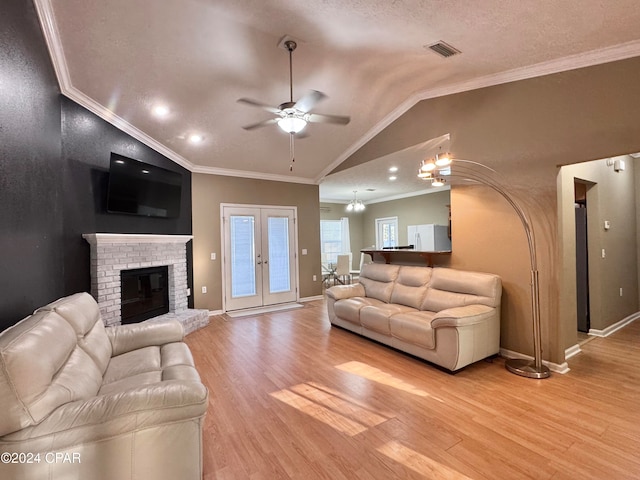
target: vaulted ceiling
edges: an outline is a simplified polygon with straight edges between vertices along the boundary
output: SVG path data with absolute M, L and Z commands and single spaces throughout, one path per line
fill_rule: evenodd
M 162 0 L 35 0 L 63 93 L 192 171 L 316 184 L 369 139 L 421 99 L 640 55 L 640 10 L 636 0 L 564 0 L 560 1 L 468 0 Z M 308 137 L 295 140 L 295 167 L 289 172 L 289 137 L 274 125 L 248 132 L 241 127 L 270 117 L 268 112 L 236 102 L 245 96 L 275 106 L 289 100 L 289 54 L 277 44 L 287 34 L 299 42 L 293 57 L 294 101 L 313 88 L 329 95 L 313 112 L 351 116 L 349 125 L 308 124 Z M 425 47 L 442 40 L 462 52 L 446 59 Z M 165 117 L 154 116 L 153 109 L 160 104 L 169 108 Z M 200 134 L 204 140 L 197 144 L 189 142 L 190 134 Z

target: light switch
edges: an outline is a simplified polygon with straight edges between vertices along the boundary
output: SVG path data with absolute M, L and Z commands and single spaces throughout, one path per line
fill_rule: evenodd
M 213 251 L 210 255 L 211 260 L 216 260 L 216 253 L 214 252 Z
M 302 249 L 302 255 L 307 255 L 307 249 Z

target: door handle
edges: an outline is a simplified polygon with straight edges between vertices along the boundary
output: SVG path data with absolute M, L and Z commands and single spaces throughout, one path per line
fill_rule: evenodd
M 258 266 L 259 265 L 263 263 L 261 261 L 257 261 Z

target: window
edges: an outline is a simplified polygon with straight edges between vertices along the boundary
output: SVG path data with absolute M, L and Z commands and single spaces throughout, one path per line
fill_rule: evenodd
M 338 254 L 348 253 L 351 251 L 349 241 L 349 229 L 348 218 L 343 218 L 340 220 L 321 220 L 321 245 L 322 263 L 336 263 Z

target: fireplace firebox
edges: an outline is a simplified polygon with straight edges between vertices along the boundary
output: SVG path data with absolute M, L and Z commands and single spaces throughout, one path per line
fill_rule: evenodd
M 169 312 L 168 266 L 155 267 L 124 270 L 120 272 L 121 282 L 121 324 L 127 324 L 136 323 Z

